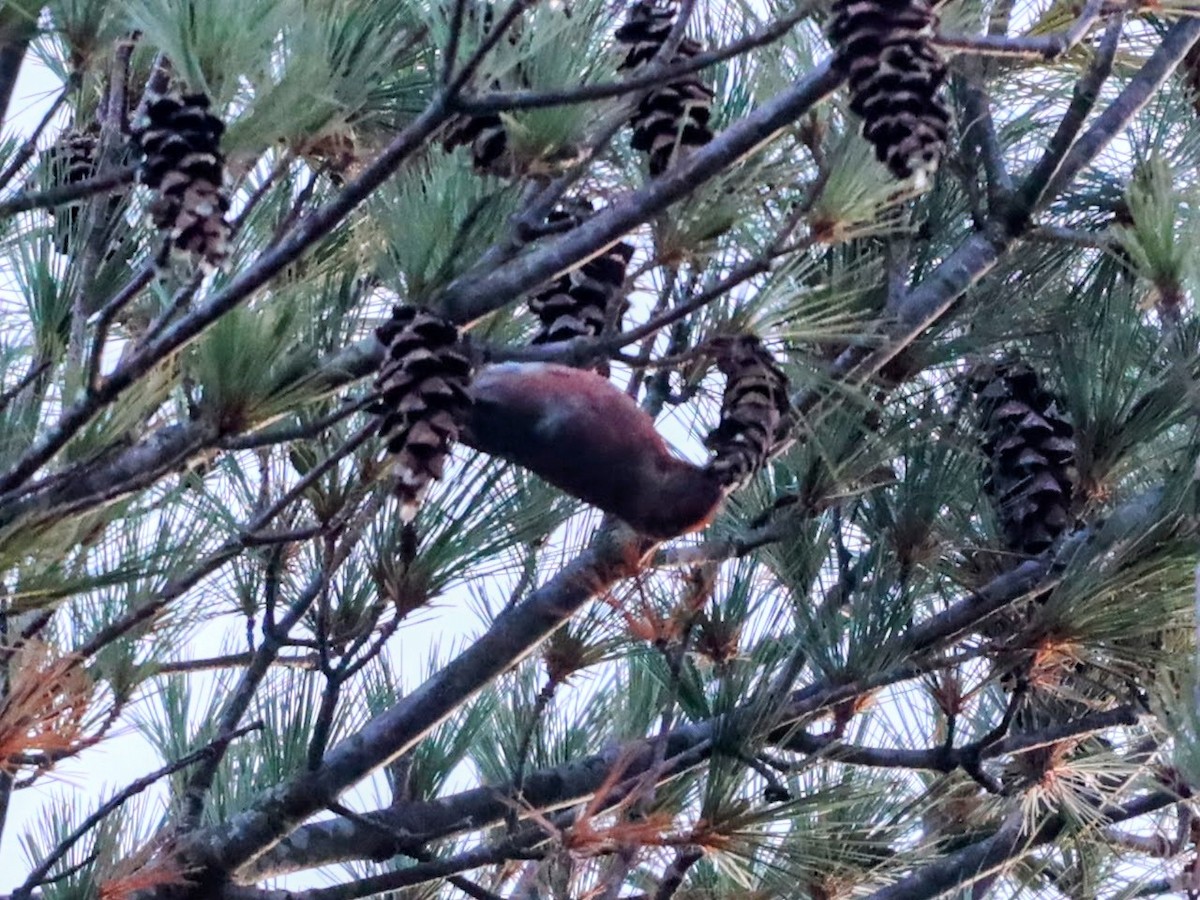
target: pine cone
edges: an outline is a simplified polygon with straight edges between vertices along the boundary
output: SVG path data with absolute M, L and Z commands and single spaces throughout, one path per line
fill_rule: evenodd
M 630 45 L 625 58 L 617 69 L 621 70 L 633 69 L 650 61 L 665 41 L 673 25 L 676 15 L 676 11 L 672 4 L 658 5 L 646 2 L 638 2 L 631 9 L 627 21 L 616 31 L 615 38 L 620 43 Z
M 158 192 L 150 211 L 153 223 L 168 236 L 165 252 L 176 251 L 209 267 L 218 267 L 227 259 L 230 228 L 224 217 L 229 208 L 229 201 L 223 189 L 224 158 L 219 149 L 220 138 L 224 130 L 224 124 L 208 111 L 211 101 L 203 94 L 182 95 L 173 92 L 149 102 L 146 123 L 134 134 L 145 156 L 140 175 L 141 182 Z
M 51 187 L 79 184 L 95 176 L 100 146 L 98 125 L 92 124 L 83 130 L 73 129 L 65 131 L 43 153 L 43 162 Z M 71 252 L 73 237 L 78 230 L 81 215 L 93 199 L 85 198 L 49 208 L 48 212 L 55 221 L 53 236 L 56 249 L 63 254 Z M 96 227 L 105 226 L 120 214 L 126 188 L 113 189 L 97 208 L 97 214 L 103 220 L 95 223 Z M 104 252 L 104 259 L 117 252 L 116 247 L 110 246 Z
M 1036 373 L 1025 363 L 1006 363 L 974 376 L 972 387 L 977 392 L 988 464 L 984 487 L 997 510 L 1010 550 L 1035 555 L 1050 547 L 1072 524 L 1071 503 L 1076 475 L 1074 459 L 1076 448 L 1072 427 L 1060 410 L 1056 397 L 1042 388 Z
M 594 337 L 601 333 L 610 315 L 618 322 L 628 304 L 621 294 L 627 266 L 632 256 L 633 247 L 625 242 L 619 242 L 574 270 L 557 278 L 547 287 L 529 300 L 529 308 L 540 320 L 540 328 L 532 340 L 533 345 L 569 340 L 578 337 Z M 575 227 L 592 212 L 591 202 L 580 201 L 575 209 L 558 208 L 548 216 L 548 224 Z M 620 303 L 620 309 L 613 309 L 614 303 Z
M 432 481 L 442 479 L 446 459 L 459 433 L 470 404 L 467 388 L 471 372 L 470 360 L 457 348 L 458 330 L 451 322 L 427 311 L 408 306 L 396 306 L 390 320 L 375 332 L 387 349 L 376 383 L 381 395 L 381 434 L 386 439 L 387 452 L 395 456 L 399 474 L 395 491 L 402 504 L 401 515 L 405 522 L 412 521 Z
M 743 485 L 772 458 L 784 450 L 791 442 L 790 434 L 795 423 L 794 413 L 790 405 L 788 379 L 758 338 L 752 335 L 741 336 L 715 342 L 718 368 L 726 377 L 720 424 L 706 437 L 706 445 L 714 455 L 708 467 L 719 476 L 723 484 L 733 488 Z
M 649 91 L 629 120 L 633 131 L 631 146 L 648 154 L 648 165 L 651 176 L 658 176 L 675 164 L 684 152 L 703 146 L 713 139 L 713 134 L 708 126 L 714 92 L 694 75 L 689 75 Z M 639 2 L 632 7 L 628 20 L 616 33 L 617 42 L 631 46 L 618 69 L 627 70 L 643 66 L 660 50 L 674 24 L 675 12 L 672 7 Z M 675 64 L 695 56 L 700 52 L 699 43 L 685 38 L 667 64 Z
M 949 112 L 936 94 L 946 76 L 946 65 L 928 40 L 936 18 L 927 0 L 836 0 L 828 35 L 835 49 L 835 65 L 847 75 L 851 97 L 850 109 L 863 119 L 862 134 L 874 147 L 877 158 L 900 180 L 914 175 L 922 188 L 937 167 L 947 139 Z
M 443 149 L 449 152 L 460 146 L 469 146 L 471 153 L 473 167 L 478 174 L 490 174 L 506 178 L 512 176 L 514 167 L 506 128 L 498 114 L 490 113 L 478 116 L 461 116 L 450 119 L 443 138 Z M 495 10 L 493 1 L 487 0 L 482 5 L 468 3 L 464 11 L 464 28 L 479 29 L 481 34 L 489 33 L 495 24 Z M 505 39 L 511 48 L 519 43 L 522 22 L 520 18 L 507 29 Z M 528 87 L 527 81 L 519 66 L 515 74 L 517 81 Z M 497 80 L 491 80 L 491 90 L 502 90 L 502 84 Z M 480 24 L 474 25 L 477 18 Z
M 480 116 L 454 118 L 448 126 L 443 141 L 443 147 L 448 153 L 461 145 L 470 147 L 473 167 L 479 174 L 491 174 L 506 178 L 512 174 L 512 160 L 509 148 L 507 131 L 499 115 L 493 113 Z
M 74 129 L 65 131 L 43 153 L 43 162 L 46 167 L 52 186 L 74 185 L 91 178 L 95 173 L 98 138 L 95 127 L 82 131 Z M 70 251 L 71 235 L 77 230 L 80 214 L 84 201 L 74 201 L 66 205 L 48 208 L 49 213 L 56 221 L 54 232 L 54 243 L 59 252 L 66 253 Z

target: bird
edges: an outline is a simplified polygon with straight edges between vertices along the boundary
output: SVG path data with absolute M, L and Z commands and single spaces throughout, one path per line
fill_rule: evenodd
M 717 472 L 675 456 L 654 426 L 652 418 L 627 395 L 597 373 L 553 363 L 504 362 L 480 368 L 470 386 L 471 405 L 460 440 L 475 449 L 519 465 L 563 491 L 618 518 L 643 535 L 661 540 L 700 530 L 712 521 L 720 509 L 728 489 Z

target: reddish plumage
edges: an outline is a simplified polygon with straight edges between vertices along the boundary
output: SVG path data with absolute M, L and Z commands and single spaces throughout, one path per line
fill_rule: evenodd
M 477 449 L 523 466 L 562 490 L 620 518 L 641 533 L 662 539 L 701 529 L 717 514 L 725 492 L 714 473 L 673 456 L 648 416 L 635 402 L 605 379 L 592 372 L 549 363 L 508 363 L 487 367 L 477 374 L 470 388 L 473 402 L 463 441 Z

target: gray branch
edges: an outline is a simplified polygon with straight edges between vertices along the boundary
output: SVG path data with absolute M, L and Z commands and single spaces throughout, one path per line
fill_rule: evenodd
M 231 873 L 260 856 L 305 820 L 334 802 L 343 790 L 400 756 L 487 684 L 521 660 L 591 598 L 617 581 L 636 572 L 636 549 L 611 532 L 602 530 L 593 545 L 526 601 L 503 612 L 484 635 L 415 691 L 328 752 L 323 765 L 266 793 L 252 808 L 225 824 L 195 835 L 183 848 L 185 855 L 209 873 Z
M 993 836 L 926 865 L 902 880 L 869 895 L 868 900 L 927 900 L 941 895 L 954 888 L 965 885 L 1018 858 L 1030 850 L 1054 841 L 1068 824 L 1060 817 L 1053 817 L 1031 835 L 1021 835 L 1019 818 L 1001 828 Z M 1130 820 L 1173 805 L 1182 799 L 1178 793 L 1159 791 L 1137 798 L 1122 806 L 1110 806 L 1097 811 L 1109 825 Z
M 634 228 L 692 193 L 709 180 L 754 151 L 838 87 L 842 79 L 827 62 L 820 65 L 793 86 L 736 123 L 678 165 L 628 197 L 617 202 L 568 233 L 495 270 L 486 272 L 471 271 L 449 286 L 439 299 L 441 310 L 458 323 L 467 323 L 507 304 L 526 292 L 602 251 Z
M 512 808 L 507 801 L 512 786 L 486 786 L 437 800 L 401 804 L 371 816 L 392 833 L 369 832 L 344 819 L 307 825 L 238 871 L 239 881 L 258 880 L 326 864 L 364 858 L 385 859 L 428 842 L 486 828 L 502 821 Z M 999 609 L 1046 587 L 1055 574 L 1056 556 L 1046 555 L 999 576 L 976 593 L 961 600 L 943 612 L 911 627 L 898 641 L 896 659 L 913 659 L 966 631 Z M 528 775 L 521 793 L 532 809 L 551 810 L 586 800 L 603 785 L 617 759 L 621 759 L 623 776 L 634 779 L 653 767 L 657 752 L 652 740 L 618 747 L 586 759 Z M 912 677 L 922 670 L 906 662 L 866 684 L 820 681 L 795 693 L 768 740 L 783 745 L 796 734 L 789 724 L 870 688 Z M 1056 557 L 1059 565 L 1086 546 L 1095 553 L 1123 534 L 1150 528 L 1158 519 L 1161 492 L 1152 491 L 1117 511 L 1102 528 L 1077 532 Z M 717 720 L 681 726 L 666 735 L 665 758 L 677 761 L 661 777 L 674 777 L 707 757 L 694 751 L 709 744 L 719 728 L 737 730 L 740 712 L 734 712 L 733 721 Z M 1113 727 L 1128 722 L 1129 710 L 1120 710 L 1099 719 L 1065 724 L 1040 734 L 1012 737 L 987 749 L 985 756 L 1021 752 L 1083 729 Z M 859 747 L 859 758 L 844 761 L 870 765 L 879 753 L 890 752 L 914 768 L 945 769 L 944 751 L 876 751 Z M 445 688 L 440 673 L 386 715 L 395 719 L 406 713 L 406 703 L 429 697 L 441 710 L 451 699 L 436 693 Z M 561 609 L 573 599 L 557 601 L 549 594 L 564 587 L 573 592 L 569 582 L 557 588 L 561 576 L 531 597 L 549 609 Z M 372 751 L 357 748 L 361 734 L 332 751 L 359 757 Z M 838 756 L 826 742 L 814 737 L 812 750 Z M 228 841 L 240 838 L 240 819 L 228 826 Z M 209 838 L 216 853 L 222 836 L 218 831 Z M 492 631 L 508 620 L 502 615 Z M 398 835 L 410 835 L 410 842 L 398 840 Z M 460 664 L 466 654 L 450 666 Z

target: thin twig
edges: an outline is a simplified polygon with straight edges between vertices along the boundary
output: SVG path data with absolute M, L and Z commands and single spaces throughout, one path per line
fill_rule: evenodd
M 1089 0 L 1079 16 L 1066 31 L 1051 35 L 1027 37 L 1011 37 L 1003 35 L 958 35 L 947 33 L 936 33 L 931 40 L 933 44 L 965 53 L 972 53 L 990 56 L 1036 59 L 1051 61 L 1059 58 L 1082 40 L 1103 11 L 1106 0 Z
M 87 366 L 87 383 L 93 391 L 99 387 L 100 375 L 103 353 L 111 326 L 122 309 L 136 298 L 150 283 L 153 279 L 155 271 L 153 264 L 147 264 L 110 300 L 98 311 L 96 324 Z
M 38 124 L 15 155 L 6 169 L 0 173 L 0 189 L 6 187 L 37 151 L 37 141 L 65 102 L 70 92 L 78 86 L 78 78 L 77 74 L 72 74 Z M 4 48 L 0 48 L 1 54 Z
M 804 3 L 766 28 L 715 50 L 707 51 L 650 72 L 639 66 L 638 72 L 619 82 L 598 83 L 569 89 L 537 91 L 492 92 L 461 100 L 458 106 L 465 114 L 480 115 L 513 110 L 532 109 L 581 103 L 622 96 L 637 91 L 662 85 L 775 41 L 787 34 L 796 24 L 812 15 L 812 4 Z
M 263 641 L 254 653 L 238 684 L 226 701 L 220 715 L 218 727 L 222 730 L 235 728 L 249 707 L 262 680 L 276 660 L 284 642 L 283 638 L 308 610 L 325 582 L 324 573 L 318 573 L 289 607 L 283 619 L 273 628 L 264 630 Z M 193 773 L 184 790 L 181 829 L 186 830 L 196 827 L 203 812 L 204 801 L 226 749 L 222 747 L 208 755 L 203 765 Z
M 636 226 L 653 218 L 672 204 L 700 189 L 703 184 L 757 149 L 836 88 L 843 79 L 827 62 L 818 66 L 789 89 L 772 98 L 672 168 L 637 191 L 600 212 L 572 230 L 532 252 L 487 272 L 474 269 L 451 284 L 443 292 L 441 310 L 456 322 L 467 323 L 499 307 L 609 247 Z
M 165 329 L 157 338 L 140 347 L 125 363 L 105 379 L 101 386 L 64 411 L 55 427 L 43 435 L 0 480 L 0 509 L 10 499 L 12 490 L 25 482 L 60 450 L 82 426 L 120 396 L 161 360 L 193 339 L 298 258 L 354 209 L 406 159 L 420 147 L 450 113 L 447 96 L 443 94 L 433 100 L 422 113 L 390 143 L 380 156 L 328 203 L 303 220 L 291 235 L 274 248 L 264 253 L 200 307 Z
M 155 674 L 171 674 L 188 673 L 244 666 L 254 661 L 254 653 L 242 652 L 213 657 L 155 664 L 154 668 Z M 295 656 L 280 656 L 273 659 L 272 666 L 312 671 L 316 668 L 316 657 L 314 653 Z
M 131 184 L 136 176 L 137 167 L 128 166 L 108 171 L 77 182 L 59 185 L 42 191 L 26 191 L 0 203 L 0 219 L 9 218 L 19 213 L 35 209 L 50 208 L 111 192 L 115 188 Z
M 464 17 L 465 0 L 454 0 L 454 4 L 449 27 L 450 31 L 445 49 L 440 80 L 441 84 L 447 84 L 450 80 L 454 65 L 457 59 Z
M 49 359 L 43 359 L 30 366 L 28 371 L 17 384 L 0 395 L 0 412 L 4 411 L 13 400 L 49 369 L 53 361 Z
M 688 870 L 703 857 L 703 853 L 697 848 L 693 847 L 683 847 L 678 849 L 674 858 L 664 873 L 653 896 L 653 900 L 671 900 L 682 884 Z
M 358 431 L 341 447 L 307 473 L 272 506 L 252 519 L 238 536 L 228 541 L 188 574 L 170 582 L 154 598 L 106 626 L 76 651 L 81 657 L 86 658 L 156 615 L 167 605 L 232 559 L 243 549 L 246 538 L 260 531 L 277 515 L 298 498 L 341 459 L 374 435 L 378 425 L 371 423 Z
M 373 391 L 365 396 L 351 398 L 330 413 L 306 424 L 269 427 L 240 436 L 230 436 L 221 440 L 220 445 L 222 449 L 232 450 L 251 449 L 313 438 L 344 419 L 368 406 L 378 398 L 378 393 Z
M 395 832 L 384 823 L 360 814 L 338 803 L 329 804 L 330 811 L 369 829 L 381 830 L 390 837 L 396 837 Z M 479 900 L 502 900 L 499 896 L 470 880 L 458 875 L 448 875 L 445 880 L 465 893 Z M 414 848 L 403 854 L 423 863 L 429 863 L 432 858 L 430 854 Z
M 22 884 L 12 894 L 13 900 L 27 900 L 34 888 L 46 882 L 45 878 L 56 863 L 93 828 L 104 820 L 114 811 L 158 781 L 213 754 L 238 738 L 263 727 L 262 723 L 258 722 L 220 735 L 205 746 L 147 775 L 132 782 L 103 804 L 59 843 L 50 854 L 37 865 Z
M 1022 212 L 1033 210 L 1043 196 L 1051 193 L 1051 182 L 1072 146 L 1079 131 L 1098 99 L 1100 89 L 1111 72 L 1124 22 L 1123 16 L 1118 15 L 1111 19 L 1091 65 L 1074 89 L 1072 99 L 1064 116 L 1048 143 L 1045 151 L 1020 189 L 1020 207 Z
M 37 12 L 40 7 L 5 3 L 0 9 L 0 125 L 8 123 L 8 115 L 14 87 L 29 45 L 37 33 Z
M 129 134 L 128 109 L 129 95 L 128 84 L 132 54 L 141 35 L 137 30 L 116 42 L 105 120 L 113 123 L 119 134 Z
M 1013 817 L 991 837 L 918 867 L 914 872 L 896 882 L 869 895 L 867 900 L 929 900 L 972 882 L 998 866 L 1014 861 L 1032 849 L 1055 840 L 1068 824 L 1063 816 L 1053 816 L 1030 835 L 1022 832 L 1022 818 L 1018 815 Z M 1121 806 L 1099 805 L 1095 813 L 1111 824 L 1127 821 L 1173 805 L 1182 799 L 1175 792 L 1161 791 L 1140 796 Z

